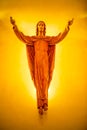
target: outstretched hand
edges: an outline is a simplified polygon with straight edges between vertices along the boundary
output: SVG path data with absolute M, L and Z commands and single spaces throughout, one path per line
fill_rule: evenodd
M 74 18 L 71 19 L 73 20 L 68 21 L 68 26 L 71 26 L 73 24 Z
M 10 16 L 10 21 L 12 25 L 15 25 L 15 20 L 11 17 Z

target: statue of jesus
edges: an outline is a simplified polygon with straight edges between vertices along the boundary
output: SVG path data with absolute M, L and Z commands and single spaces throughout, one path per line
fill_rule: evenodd
M 48 90 L 50 83 L 52 79 L 53 71 L 54 67 L 55 53 L 55 45 L 64 39 L 65 37 L 68 33 L 73 22 L 73 19 L 69 21 L 63 32 L 58 34 L 57 36 L 46 36 L 46 26 L 44 22 L 45 21 L 39 21 L 36 26 L 36 36 L 28 36 L 24 35 L 21 31 L 20 32 L 16 24 L 14 19 L 11 17 L 10 16 L 10 21 L 13 26 L 13 29 L 16 35 L 21 41 L 25 43 L 27 52 L 28 62 L 32 79 L 34 83 L 36 89 L 37 99 L 37 107 L 41 116 L 43 113 L 43 111 L 47 111 L 48 109 Z

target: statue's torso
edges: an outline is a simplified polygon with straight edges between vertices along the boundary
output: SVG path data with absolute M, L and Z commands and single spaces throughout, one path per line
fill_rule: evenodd
M 47 52 L 48 50 L 48 43 L 44 40 L 40 40 L 42 39 L 35 41 L 34 44 L 35 53 L 39 52 L 40 53 Z
M 45 36 L 47 37 L 40 37 L 34 36 L 36 37 L 32 37 L 33 44 L 34 46 L 35 56 L 43 58 L 41 57 L 43 57 L 47 55 L 48 49 L 48 44 L 50 41 L 50 37 Z

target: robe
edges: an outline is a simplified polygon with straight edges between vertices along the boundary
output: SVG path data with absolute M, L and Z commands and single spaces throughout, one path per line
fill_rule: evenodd
M 36 88 L 37 100 L 37 107 L 39 108 L 44 106 L 45 103 L 48 107 L 48 89 L 50 82 L 52 78 L 52 74 L 54 66 L 55 52 L 55 45 L 50 46 L 49 43 L 49 41 L 52 39 L 49 37 L 45 37 L 41 38 L 37 37 L 32 37 L 33 45 L 33 46 L 28 45 L 26 46 L 27 48 L 28 59 L 29 67 L 31 71 L 32 78 L 34 82 Z
M 22 32 L 21 33 L 18 29 L 16 25 L 13 28 L 14 31 L 17 36 L 20 40 L 26 44 L 27 54 L 29 67 L 30 69 L 32 79 L 36 88 L 37 98 L 37 106 L 38 108 L 43 107 L 45 103 L 48 107 L 48 90 L 50 83 L 52 79 L 53 72 L 55 59 L 55 44 L 60 42 L 60 41 L 64 39 L 67 34 L 69 30 L 69 29 L 70 28 L 66 27 L 63 33 L 60 33 L 56 36 L 42 36 L 44 37 L 38 36 L 25 36 Z

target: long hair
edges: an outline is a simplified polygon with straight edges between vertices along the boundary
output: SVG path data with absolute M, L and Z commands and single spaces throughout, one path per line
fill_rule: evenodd
M 39 21 L 36 26 L 36 34 L 38 37 L 38 25 L 39 23 L 43 23 L 44 25 L 44 33 L 43 31 L 45 37 L 46 31 L 46 26 L 44 21 Z

